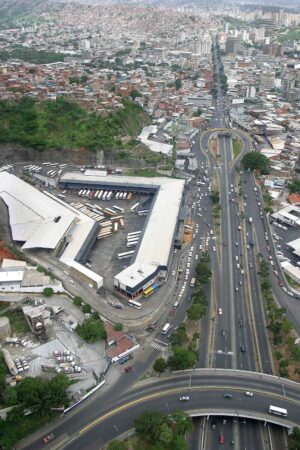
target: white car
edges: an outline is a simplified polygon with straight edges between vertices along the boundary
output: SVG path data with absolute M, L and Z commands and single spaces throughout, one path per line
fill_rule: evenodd
M 254 393 L 253 395 L 253 392 L 249 391 L 246 391 L 245 394 L 246 396 L 253 397 Z
M 222 308 L 219 308 L 218 311 L 219 315 L 222 315 Z
M 178 400 L 183 401 L 188 401 L 191 399 L 187 396 L 182 396 L 178 398 L 180 399 Z
M 213 249 L 213 252 L 216 252 L 216 247 L 214 245 Z
M 172 271 L 172 276 L 175 276 L 175 270 Z

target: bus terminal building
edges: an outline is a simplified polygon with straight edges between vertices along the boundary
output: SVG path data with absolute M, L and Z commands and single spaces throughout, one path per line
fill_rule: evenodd
M 166 277 L 172 259 L 174 243 L 178 234 L 179 222 L 183 220 L 183 214 L 185 210 L 183 203 L 185 184 L 185 180 L 160 177 L 149 178 L 145 177 L 130 177 L 115 175 L 100 176 L 90 171 L 88 175 L 83 173 L 71 172 L 64 173 L 60 180 L 60 188 L 65 189 L 84 188 L 95 189 L 108 189 L 116 192 L 122 190 L 138 194 L 149 194 L 153 197 L 139 243 L 129 266 L 114 276 L 114 287 L 121 294 L 133 299 L 139 296 L 148 288 L 159 280 L 163 281 Z

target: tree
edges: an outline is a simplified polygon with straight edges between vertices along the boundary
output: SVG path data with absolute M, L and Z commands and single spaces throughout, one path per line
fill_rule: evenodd
M 96 341 L 100 339 L 105 339 L 106 337 L 106 333 L 102 320 L 97 320 L 93 318 L 89 318 L 91 319 L 87 319 L 81 324 L 83 325 L 78 325 L 76 328 L 76 332 L 78 333 L 81 338 L 90 343 L 94 343 Z
M 50 297 L 54 294 L 54 290 L 50 287 L 46 287 L 48 288 L 44 288 L 43 293 L 44 296 L 46 297 Z
M 51 409 L 56 407 L 67 406 L 69 402 L 67 391 L 69 384 L 69 378 L 64 374 L 59 374 L 49 381 L 44 380 L 40 377 L 26 377 L 17 387 L 17 398 L 19 403 L 22 403 L 25 408 L 29 408 L 34 412 L 44 415 L 49 413 Z
M 300 450 L 300 430 L 298 427 L 295 427 L 294 426 L 293 431 L 288 437 L 288 446 L 289 450 Z
M 182 87 L 182 83 L 180 78 L 177 78 L 175 81 L 175 86 L 176 90 L 178 90 Z
M 143 413 L 138 417 L 134 420 L 134 424 L 137 435 L 141 438 L 149 442 L 156 442 L 157 439 L 158 431 L 163 423 L 168 423 L 168 415 L 159 411 L 147 411 Z
M 294 178 L 291 183 L 288 184 L 288 187 L 291 193 L 295 193 L 300 194 L 300 179 L 298 179 Z
M 83 304 L 82 307 L 82 311 L 84 314 L 88 314 L 91 313 L 91 306 L 88 304 Z
M 4 352 L 0 351 L 0 397 L 5 388 L 5 383 L 6 373 L 6 366 L 3 353 Z
M 154 362 L 153 368 L 156 372 L 161 373 L 162 373 L 166 370 L 167 366 L 167 365 L 166 361 L 162 358 L 161 357 L 157 359 L 156 358 L 155 364 Z
M 191 418 L 183 411 L 179 409 L 177 409 L 172 413 L 171 418 L 175 421 L 176 425 L 176 432 L 179 434 L 183 435 L 188 432 L 191 432 L 193 429 L 193 422 Z
M 200 318 L 204 315 L 206 311 L 206 307 L 203 305 L 199 303 L 194 303 L 189 307 L 187 311 L 187 315 L 190 320 L 200 320 Z
M 197 110 L 193 112 L 193 116 L 196 117 L 197 117 L 201 116 L 203 112 L 201 108 L 198 108 Z
M 179 434 L 174 434 L 172 442 L 170 446 L 171 449 L 174 450 L 188 450 L 188 446 L 186 440 L 184 436 Z
M 192 367 L 196 364 L 197 357 L 194 351 L 180 347 L 175 347 L 173 350 L 173 355 L 170 356 L 168 360 L 168 364 L 172 370 L 184 370 Z
M 107 450 L 127 450 L 128 448 L 128 446 L 125 442 L 117 440 L 114 440 L 110 442 L 107 447 Z
M 76 296 L 73 301 L 73 304 L 77 306 L 81 306 L 82 302 L 82 301 L 81 297 L 77 296 Z
M 165 448 L 169 446 L 171 442 L 173 437 L 173 433 L 171 429 L 167 423 L 163 423 L 160 427 L 158 433 L 158 440 L 160 441 L 164 448 Z
M 119 322 L 117 322 L 114 326 L 115 331 L 122 331 L 123 329 L 123 324 Z
M 197 266 L 196 268 L 197 280 L 198 281 L 202 284 L 207 284 L 211 277 L 212 273 L 206 263 L 202 262 L 200 262 Z
M 188 337 L 186 331 L 186 325 L 184 324 L 180 324 L 176 331 L 171 335 L 170 340 L 172 346 L 181 346 L 187 342 L 188 342 Z
M 219 193 L 218 191 L 214 191 L 210 194 L 212 195 L 210 196 L 212 201 L 214 205 L 219 203 L 220 202 L 220 198 Z
M 252 171 L 257 170 L 258 170 L 263 174 L 268 174 L 269 172 L 269 161 L 267 157 L 261 153 L 256 151 L 252 151 L 244 155 L 242 159 L 242 163 L 245 169 L 248 170 L 248 169 Z
M 137 97 L 141 97 L 141 93 L 138 91 L 134 89 L 133 89 L 130 94 L 131 97 L 134 101 Z

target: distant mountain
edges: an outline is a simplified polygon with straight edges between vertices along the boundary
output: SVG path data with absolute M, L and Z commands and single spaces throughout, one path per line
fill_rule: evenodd
M 28 15 L 33 15 L 38 13 L 44 11 L 50 6 L 51 2 L 47 0 L 0 0 L 0 28 L 10 28 L 16 25 L 17 20 Z

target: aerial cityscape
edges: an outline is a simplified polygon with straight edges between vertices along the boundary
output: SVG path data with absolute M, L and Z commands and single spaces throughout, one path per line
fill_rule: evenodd
M 300 1 L 269 0 L 232 1 L 206 0 L 117 0 L 0 0 L 0 449 L 53 450 L 300 450 Z

